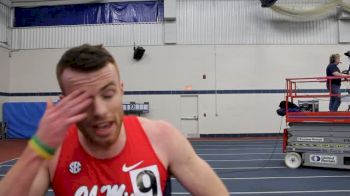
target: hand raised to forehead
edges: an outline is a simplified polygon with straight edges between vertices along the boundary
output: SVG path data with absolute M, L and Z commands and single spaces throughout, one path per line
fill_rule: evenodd
M 82 89 L 78 89 L 61 99 L 55 106 L 52 102 L 50 98 L 47 102 L 47 106 L 44 114 L 39 124 L 39 127 L 36 134 L 41 139 L 43 143 L 55 148 L 59 146 L 63 140 L 66 132 L 69 126 L 82 120 L 87 117 L 86 110 L 92 102 L 92 98 L 91 94 L 88 90 Z

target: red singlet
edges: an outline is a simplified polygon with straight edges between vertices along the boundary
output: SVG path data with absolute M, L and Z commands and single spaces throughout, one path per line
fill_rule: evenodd
M 158 196 L 163 194 L 168 176 L 167 170 L 160 161 L 152 147 L 151 144 L 136 116 L 126 116 L 123 120 L 126 133 L 126 144 L 120 153 L 115 157 L 108 159 L 98 159 L 91 156 L 83 149 L 78 139 L 78 131 L 76 126 L 71 127 L 62 145 L 52 184 L 52 187 L 56 196 L 67 196 L 71 195 L 80 196 L 120 196 L 133 196 L 154 195 Z

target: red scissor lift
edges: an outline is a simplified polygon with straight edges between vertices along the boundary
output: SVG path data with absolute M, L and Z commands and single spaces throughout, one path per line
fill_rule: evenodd
M 336 112 L 322 111 L 317 110 L 313 111 L 294 111 L 292 112 L 288 110 L 288 102 L 293 102 L 304 100 L 327 100 L 325 107 L 328 111 L 329 97 L 338 95 L 332 94 L 327 90 L 312 90 L 303 88 L 303 86 L 315 86 L 320 85 L 325 89 L 326 87 L 327 79 L 332 79 L 340 78 L 344 80 L 350 79 L 350 75 L 344 77 L 323 77 L 301 78 L 290 78 L 286 79 L 286 120 L 288 128 L 284 129 L 283 138 L 283 151 L 285 154 L 285 164 L 291 168 L 297 168 L 302 165 L 308 166 L 342 168 L 350 169 L 350 111 L 340 111 Z M 329 80 L 330 85 L 332 80 Z

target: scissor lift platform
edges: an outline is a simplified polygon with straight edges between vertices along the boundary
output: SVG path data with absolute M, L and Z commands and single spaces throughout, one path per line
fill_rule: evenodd
M 309 83 L 324 83 L 324 87 L 327 79 L 338 78 L 336 77 L 318 77 L 316 78 L 297 78 L 287 79 L 286 90 L 286 121 L 289 127 L 284 130 L 283 139 L 283 151 L 285 154 L 285 164 L 290 168 L 297 168 L 302 165 L 309 166 L 335 168 L 350 169 L 350 112 L 348 111 L 335 112 L 323 111 L 314 111 L 288 112 L 288 102 L 292 102 L 298 99 L 308 99 L 329 98 L 332 96 L 336 96 L 327 91 L 317 92 L 311 94 L 302 93 L 306 90 L 301 90 L 297 85 Z
M 306 166 L 331 167 L 336 168 L 343 168 L 350 169 L 350 124 L 344 123 L 335 123 L 313 122 L 303 122 L 299 123 L 290 123 L 286 134 L 288 134 L 285 149 L 287 153 L 285 159 L 286 165 L 291 168 L 297 168 L 302 164 Z

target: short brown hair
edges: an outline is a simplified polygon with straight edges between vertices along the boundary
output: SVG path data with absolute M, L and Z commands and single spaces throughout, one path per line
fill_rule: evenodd
M 335 63 L 336 59 L 336 58 L 340 58 L 342 56 L 339 54 L 332 54 L 329 59 L 329 63 Z
M 56 73 L 57 79 L 62 90 L 62 86 L 60 78 L 65 68 L 71 68 L 78 71 L 85 72 L 90 72 L 98 70 L 105 66 L 109 63 L 116 65 L 115 59 L 113 57 L 102 45 L 97 45 L 83 44 L 83 45 L 76 47 L 70 49 L 65 52 L 59 61 L 56 67 Z M 116 68 L 119 76 L 119 72 L 117 66 Z

